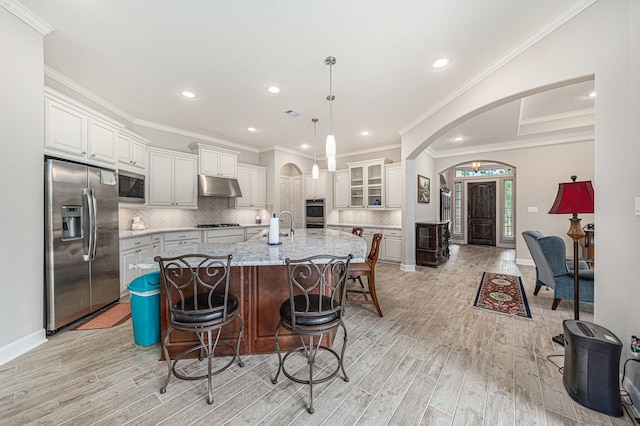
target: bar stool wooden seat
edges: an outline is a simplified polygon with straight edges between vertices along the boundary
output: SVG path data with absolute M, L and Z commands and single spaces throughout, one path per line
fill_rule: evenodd
M 373 304 L 375 307 L 379 316 L 383 316 L 377 297 L 375 287 L 375 267 L 379 252 L 382 236 L 381 232 L 374 234 L 370 251 L 364 263 L 351 263 L 349 269 L 348 274 L 350 279 L 359 281 L 361 289 L 347 288 L 347 304 Z M 362 294 L 363 299 L 359 299 L 349 298 L 349 295 L 355 293 Z M 368 286 L 365 288 L 361 277 L 367 277 Z
M 364 229 L 361 227 L 353 227 L 352 230 L 352 234 L 357 236 L 362 237 L 364 232 Z

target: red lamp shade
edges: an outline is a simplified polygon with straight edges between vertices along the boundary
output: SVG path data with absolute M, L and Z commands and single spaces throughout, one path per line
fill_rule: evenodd
M 572 176 L 573 182 L 564 183 L 560 183 L 555 201 L 548 214 L 565 214 L 588 213 L 594 213 L 594 191 L 591 181 L 587 181 L 575 182 L 575 176 Z

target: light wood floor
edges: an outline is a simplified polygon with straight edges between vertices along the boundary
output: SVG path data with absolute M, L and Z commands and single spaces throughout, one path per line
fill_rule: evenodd
M 562 331 L 561 320 L 573 318 L 572 303 L 562 302 L 557 311 L 551 311 L 552 291 L 544 291 L 533 297 L 535 268 L 514 265 L 514 251 L 487 247 L 452 246 L 451 260 L 437 268 L 418 267 L 414 273 L 402 273 L 397 265 L 379 263 L 376 270 L 379 298 L 385 318 L 375 316 L 373 306 L 349 306 L 347 313 L 348 340 L 346 363 L 349 383 L 338 378 L 315 387 L 315 414 L 306 413 L 307 389 L 282 377 L 276 386 L 270 383 L 278 362 L 275 355 L 244 356 L 245 368 L 233 367 L 215 378 L 214 405 L 206 404 L 206 383 L 172 380 L 165 395 L 158 392 L 166 373 L 166 363 L 158 361 L 159 346 L 137 347 L 133 342 L 130 320 L 114 329 L 87 331 L 64 331 L 24 356 L 0 367 L 0 425 L 47 424 L 99 425 L 204 424 L 227 424 L 426 425 L 614 425 L 632 424 L 628 417 L 612 418 L 575 404 L 563 389 L 561 372 L 546 357 L 564 351 L 552 342 L 550 337 Z M 533 318 L 524 320 L 471 307 L 483 271 L 522 275 Z M 581 319 L 592 320 L 592 306 L 584 305 Z M 553 359 L 562 365 L 562 357 Z

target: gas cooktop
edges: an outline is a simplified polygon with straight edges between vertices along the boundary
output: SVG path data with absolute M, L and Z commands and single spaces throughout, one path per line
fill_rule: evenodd
M 217 224 L 199 224 L 195 226 L 198 228 L 210 228 L 229 227 L 236 227 L 240 226 L 239 224 L 235 223 L 221 223 Z

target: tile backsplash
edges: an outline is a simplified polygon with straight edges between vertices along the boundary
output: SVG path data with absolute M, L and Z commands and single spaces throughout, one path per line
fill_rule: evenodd
M 261 209 L 234 209 L 234 198 L 198 197 L 198 209 L 137 209 L 119 208 L 119 230 L 130 230 L 133 217 L 139 216 L 147 229 L 183 227 L 189 227 L 206 223 L 238 223 L 244 225 L 255 223 L 256 216 L 264 217 L 268 220 L 262 222 L 268 224 L 269 211 L 273 210 L 271 206 L 267 206 L 267 210 Z
M 371 226 L 402 226 L 402 210 L 391 210 L 387 211 L 383 210 L 374 210 L 359 209 L 357 210 L 341 210 L 339 213 L 339 219 L 340 223 L 350 224 L 359 224 Z
M 234 209 L 234 199 L 230 198 L 204 197 L 198 197 L 198 209 L 151 209 L 119 208 L 119 230 L 130 230 L 133 217 L 139 216 L 147 229 L 189 227 L 206 223 L 238 223 L 244 225 L 255 223 L 256 215 L 266 219 L 261 222 L 268 225 L 268 219 L 273 211 L 273 206 L 267 204 L 266 209 Z M 391 211 L 358 209 L 360 210 L 340 210 L 339 215 L 340 223 L 350 224 L 397 226 L 402 226 L 402 213 L 400 209 Z

